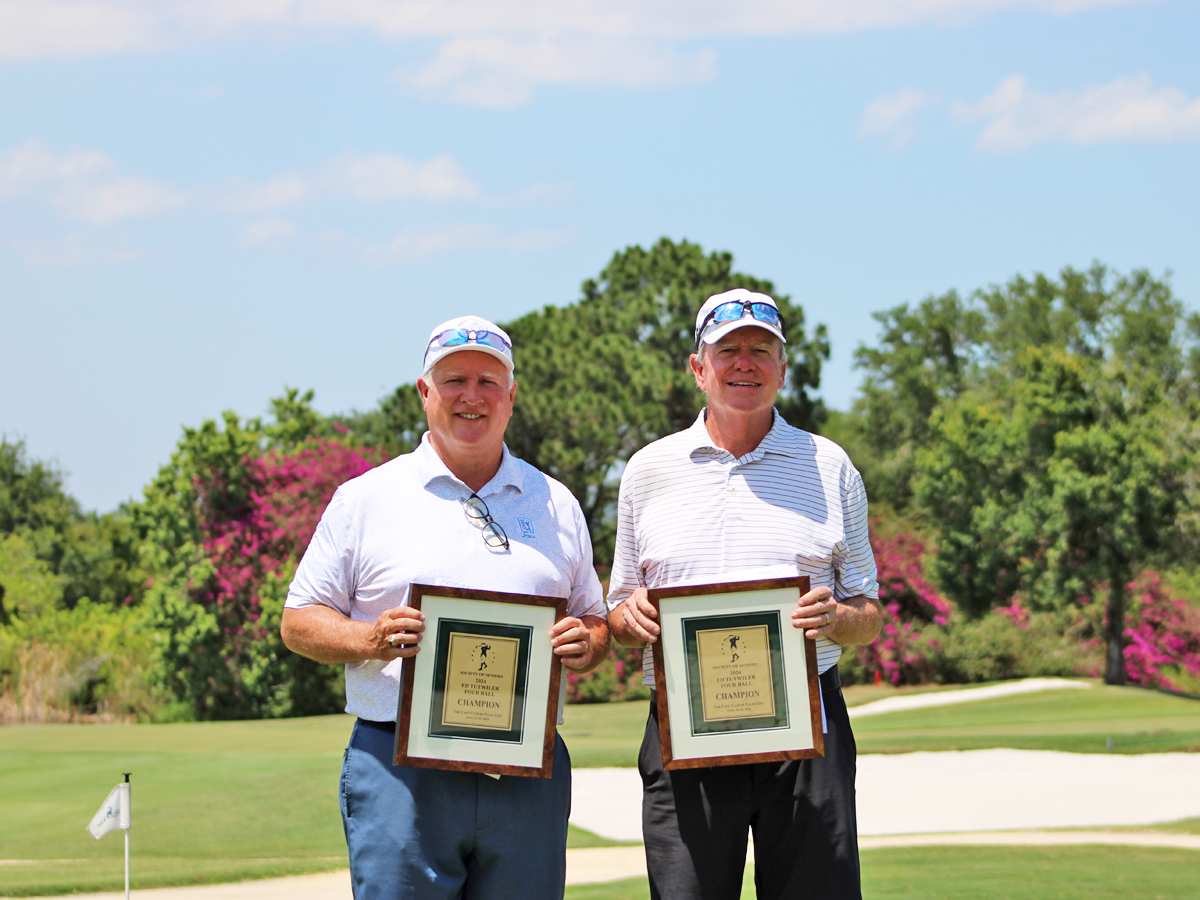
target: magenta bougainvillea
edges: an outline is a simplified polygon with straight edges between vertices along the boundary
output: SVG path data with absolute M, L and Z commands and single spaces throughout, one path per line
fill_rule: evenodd
M 290 454 L 275 449 L 261 457 L 245 459 L 247 502 L 203 520 L 204 550 L 214 569 L 212 578 L 196 592 L 197 598 L 215 611 L 220 627 L 235 655 L 250 642 L 266 637 L 259 591 L 267 577 L 278 575 L 288 563 L 302 556 L 337 486 L 385 461 L 381 452 L 350 447 L 331 440 L 311 440 Z
M 885 612 L 882 632 L 875 641 L 858 649 L 859 659 L 868 672 L 880 672 L 884 680 L 894 685 L 925 682 L 932 679 L 932 665 L 929 659 L 932 641 L 921 633 L 926 626 L 947 624 L 953 607 L 925 580 L 923 562 L 927 546 L 913 534 L 902 533 L 886 539 L 876 536 L 873 528 L 871 542 L 878 571 L 880 602 Z
M 1157 573 L 1148 572 L 1129 586 L 1131 595 L 1129 618 L 1134 624 L 1125 630 L 1127 644 L 1124 650 L 1126 676 L 1131 683 L 1159 687 L 1169 690 L 1183 690 L 1172 678 L 1173 670 L 1185 672 L 1200 680 L 1200 611 L 1172 594 Z

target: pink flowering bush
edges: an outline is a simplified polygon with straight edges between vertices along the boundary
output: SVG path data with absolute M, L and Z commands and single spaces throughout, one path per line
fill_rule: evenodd
M 341 709 L 341 667 L 320 665 L 286 650 L 278 632 L 289 580 L 337 486 L 386 460 L 384 452 L 357 448 L 326 436 L 296 433 L 294 417 L 271 427 L 227 413 L 223 430 L 210 421 L 198 429 L 186 429 L 179 448 L 148 490 L 140 514 L 154 578 L 147 591 L 161 684 L 176 700 L 157 714 L 158 719 L 213 719 L 318 714 Z
M 873 531 L 871 541 L 878 571 L 879 599 L 884 611 L 883 628 L 878 638 L 870 644 L 856 648 L 854 660 L 846 660 L 845 667 L 854 670 L 850 678 L 864 681 L 880 671 L 884 680 L 893 685 L 923 683 L 934 679 L 937 640 L 926 632 L 930 626 L 943 626 L 951 619 L 952 606 L 925 580 L 923 566 L 926 546 L 917 536 L 904 532 L 889 538 L 880 538 Z
M 230 510 L 214 510 L 202 521 L 204 554 L 213 566 L 211 578 L 195 589 L 194 598 L 215 610 L 222 633 L 227 637 L 231 656 L 240 656 L 255 642 L 268 637 L 259 590 L 267 577 L 279 574 L 289 561 L 295 562 L 303 554 L 329 501 L 339 484 L 364 473 L 383 461 L 378 451 L 352 448 L 330 440 L 315 439 L 290 454 L 276 449 L 257 459 L 246 459 L 248 502 Z M 207 496 L 212 489 L 197 477 L 197 494 Z
M 1200 611 L 1172 594 L 1156 572 L 1147 572 L 1129 586 L 1132 596 L 1126 622 L 1134 623 L 1124 631 L 1127 642 L 1124 651 L 1126 677 L 1130 683 L 1195 693 L 1200 686 Z
M 607 659 L 590 672 L 581 675 L 564 667 L 563 675 L 567 682 L 567 701 L 571 703 L 588 703 L 645 699 L 650 697 L 650 689 L 642 685 L 642 650 L 618 646 L 612 643 Z

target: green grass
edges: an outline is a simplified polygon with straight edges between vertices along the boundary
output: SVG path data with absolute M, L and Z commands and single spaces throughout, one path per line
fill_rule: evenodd
M 638 750 L 644 735 L 649 709 L 648 701 L 632 701 L 619 703 L 589 704 L 573 704 L 566 707 L 560 733 L 568 746 L 574 767 L 636 767 Z
M 1113 752 L 1125 754 L 1160 752 L 1200 752 L 1200 701 L 1136 688 L 1097 685 L 1089 689 L 1058 689 L 944 706 L 871 715 L 853 721 L 860 754 L 979 749 L 997 747 L 1099 753 L 1107 753 L 1107 738 L 1115 740 Z M 569 705 L 561 731 L 577 767 L 634 766 L 645 727 L 647 702 Z M 848 689 L 853 704 L 913 692 L 863 686 Z
M 863 900 L 1109 900 L 1192 900 L 1197 894 L 1197 877 L 1200 855 L 1197 851 L 1131 847 L 940 847 L 879 849 L 862 852 Z M 567 887 L 566 900 L 649 900 L 647 879 L 635 878 L 610 883 Z M 743 883 L 742 900 L 754 900 L 753 867 L 748 865 Z
M 1197 896 L 1200 851 L 1158 848 L 1089 846 L 1059 847 L 929 847 L 880 849 L 862 852 L 863 900 L 1098 900 L 1188 900 Z M 742 897 L 754 897 L 752 889 Z
M 1112 752 L 1126 754 L 1161 752 L 1200 751 L 1200 701 L 1134 688 L 1122 688 L 1099 685 L 1090 689 L 1052 690 L 945 706 L 886 713 L 855 719 L 854 727 L 859 753 L 893 753 L 919 751 L 965 750 L 998 747 L 1076 752 L 1105 753 L 1107 737 L 1117 742 Z
M 95 841 L 84 828 L 124 770 L 133 772 L 134 827 L 131 832 L 132 877 L 137 887 L 216 882 L 327 870 L 347 865 L 337 799 L 341 755 L 351 726 L 349 717 L 335 716 L 303 720 L 131 726 L 6 726 L 0 729 L 0 792 L 6 814 L 0 818 L 0 855 L 7 859 L 42 861 L 24 865 L 0 865 L 0 894 L 14 895 L 87 890 L 117 890 L 123 886 L 123 839 L 117 832 Z
M 122 885 L 122 839 L 117 833 L 95 842 L 83 829 L 123 771 L 133 771 L 134 823 L 132 846 L 135 888 L 226 881 L 333 869 L 346 865 L 337 796 L 341 756 L 353 721 L 345 715 L 290 720 L 154 725 L 13 725 L 0 727 L 1 858 L 32 862 L 0 866 L 0 895 L 45 894 L 75 890 L 118 890 Z M 1001 746 L 1103 752 L 1105 737 L 1131 741 L 1139 735 L 1171 736 L 1172 741 L 1118 746 L 1117 752 L 1134 753 L 1200 748 L 1200 702 L 1134 689 L 1098 687 L 1088 690 L 1061 690 L 867 717 L 856 722 L 860 752 L 892 752 Z M 635 764 L 647 712 L 646 702 L 568 706 L 563 732 L 576 767 Z M 569 847 L 603 846 L 615 843 L 572 827 Z M 1191 833 L 1200 832 L 1200 822 L 1193 820 L 1164 827 Z

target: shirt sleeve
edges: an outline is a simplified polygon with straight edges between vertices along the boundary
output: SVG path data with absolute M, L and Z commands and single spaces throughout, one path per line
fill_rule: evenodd
M 572 502 L 572 519 L 578 551 L 578 560 L 572 580 L 571 595 L 568 604 L 568 614 L 577 617 L 586 615 L 597 616 L 605 616 L 605 610 L 602 587 L 595 570 L 590 536 L 582 510 L 577 502 Z
M 861 595 L 874 600 L 878 597 L 877 569 L 869 539 L 869 521 L 867 497 L 860 473 L 847 462 L 841 488 L 844 536 L 844 540 L 834 560 L 835 572 L 835 599 L 844 600 Z
M 345 492 L 339 488 L 326 509 L 296 571 L 285 604 L 285 608 L 302 608 L 315 605 L 328 606 L 349 617 L 355 590 L 354 563 L 353 516 Z
M 630 472 L 627 467 L 620 489 L 617 507 L 617 525 L 614 558 L 610 579 L 607 605 L 610 610 L 622 603 L 640 584 L 638 573 L 638 557 L 634 518 L 631 504 L 628 499 L 627 488 L 631 483 Z

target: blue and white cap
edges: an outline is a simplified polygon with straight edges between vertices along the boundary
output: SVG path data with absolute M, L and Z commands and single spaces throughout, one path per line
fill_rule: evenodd
M 735 329 L 747 326 L 762 327 L 786 343 L 782 318 L 774 299 L 768 295 L 741 288 L 736 288 L 709 297 L 699 310 L 696 319 L 695 339 L 698 347 L 701 341 L 711 345 Z
M 511 374 L 514 369 L 514 360 L 511 340 L 508 334 L 491 322 L 476 316 L 462 316 L 447 321 L 434 328 L 430 336 L 424 360 L 423 375 L 427 375 L 438 361 L 455 352 L 469 350 L 487 353 L 501 361 Z

